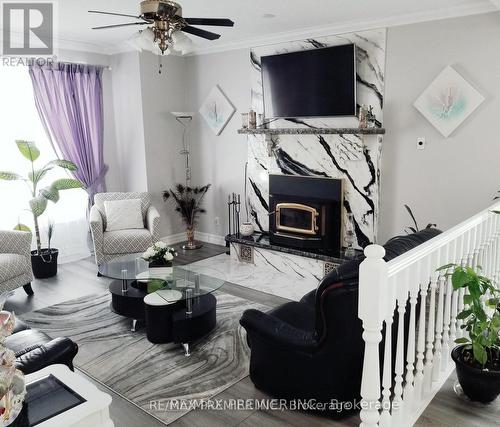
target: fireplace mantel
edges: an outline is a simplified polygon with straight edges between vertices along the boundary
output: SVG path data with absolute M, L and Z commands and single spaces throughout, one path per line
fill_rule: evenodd
M 314 128 L 310 127 L 302 128 L 294 127 L 296 128 L 264 128 L 250 129 L 246 128 L 237 130 L 239 134 L 255 135 L 259 134 L 266 135 L 271 135 L 300 134 L 304 135 L 311 134 L 325 135 L 329 134 L 346 135 L 344 134 L 363 135 L 381 135 L 385 134 L 385 128 Z

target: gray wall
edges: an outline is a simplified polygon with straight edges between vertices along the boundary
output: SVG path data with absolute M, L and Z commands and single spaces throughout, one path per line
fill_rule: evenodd
M 388 34 L 384 123 L 387 133 L 383 140 L 381 186 L 381 214 L 379 226 L 379 241 L 383 242 L 393 235 L 401 233 L 404 227 L 411 224 L 402 204 L 411 205 L 420 223 L 435 222 L 444 230 L 450 227 L 489 205 L 496 190 L 500 189 L 499 146 L 496 124 L 500 110 L 500 54 L 500 13 L 489 14 L 390 28 Z M 249 50 L 243 49 L 227 52 L 186 58 L 187 70 L 187 107 L 196 112 L 213 85 L 218 84 L 239 110 L 219 137 L 215 136 L 198 115 L 193 122 L 191 138 L 195 168 L 194 183 L 210 182 L 213 186 L 206 202 L 208 212 L 200 224 L 200 231 L 223 235 L 226 231 L 226 196 L 233 191 L 243 193 L 243 171 L 247 153 L 246 138 L 236 133 L 241 124 L 239 113 L 250 108 L 250 75 Z M 413 102 L 443 68 L 451 64 L 487 98 L 483 105 L 446 140 L 413 108 Z M 427 148 L 422 151 L 416 150 L 416 137 L 427 137 Z M 222 225 L 218 227 L 214 224 L 216 216 L 220 218 Z
M 388 34 L 384 123 L 387 133 L 383 141 L 381 187 L 381 214 L 379 228 L 379 241 L 384 241 L 411 223 L 402 205 L 411 205 L 420 223 L 434 222 L 445 230 L 488 205 L 500 184 L 498 137 L 495 125 L 500 109 L 500 54 L 500 13 L 494 13 L 390 28 Z M 180 232 L 184 228 L 171 208 L 160 200 L 161 190 L 183 180 L 183 158 L 178 154 L 181 143 L 181 129 L 168 112 L 186 109 L 197 113 L 190 127 L 190 135 L 194 185 L 213 184 L 205 203 L 208 212 L 200 221 L 199 231 L 223 236 L 227 229 L 226 195 L 233 191 L 243 194 L 243 175 L 247 152 L 247 138 L 236 133 L 241 124 L 240 113 L 250 108 L 250 66 L 248 48 L 220 53 L 180 58 L 164 57 L 164 75 L 157 75 L 157 58 L 149 54 L 128 53 L 113 56 L 110 62 L 114 70 L 105 73 L 105 115 L 106 161 L 110 166 L 107 180 L 110 190 L 150 190 L 162 215 L 162 236 Z M 448 139 L 444 139 L 413 107 L 413 102 L 446 65 L 452 65 L 486 97 L 485 103 Z M 238 110 L 220 136 L 215 136 L 197 112 L 212 87 L 217 83 Z M 416 150 L 416 137 L 427 137 L 427 148 L 422 151 Z M 105 59 L 91 56 L 82 62 L 99 63 Z
M 183 157 L 179 153 L 182 144 L 182 128 L 172 115 L 170 111 L 185 111 L 185 96 L 188 83 L 186 78 L 185 59 L 181 57 L 167 56 L 162 58 L 163 68 L 162 74 L 158 74 L 158 57 L 150 53 L 146 52 L 140 54 L 140 78 L 145 148 L 147 187 L 153 198 L 153 203 L 161 214 L 160 231 L 162 238 L 185 230 L 178 214 L 174 212 L 171 204 L 162 201 L 162 191 L 171 187 L 176 183 L 184 181 Z
M 496 190 L 500 189 L 499 144 L 497 124 L 499 120 L 500 106 L 500 13 L 489 14 L 399 27 L 389 29 L 388 40 L 386 76 L 386 104 L 384 108 L 384 125 L 388 131 L 383 142 L 382 160 L 380 242 L 397 233 L 410 223 L 402 204 L 409 204 L 413 209 L 418 221 L 424 226 L 429 222 L 433 222 L 443 229 L 449 228 L 491 204 Z M 413 102 L 446 65 L 451 65 L 486 97 L 486 101 L 446 140 L 413 106 Z M 427 149 L 420 151 L 416 149 L 416 138 L 421 136 L 427 137 Z
M 143 118 L 143 101 L 141 91 L 141 84 L 139 55 L 136 51 L 112 56 L 112 81 L 114 101 L 114 120 L 116 131 L 117 145 L 117 158 L 119 162 L 119 168 L 111 169 L 107 174 L 111 176 L 118 174 L 121 184 L 121 191 L 147 191 L 146 161 Z
M 237 129 L 241 127 L 241 112 L 250 110 L 250 69 L 249 50 L 243 49 L 216 54 L 186 57 L 187 83 L 187 108 L 197 113 L 190 128 L 190 138 L 192 155 L 193 173 L 192 184 L 197 185 L 212 184 L 205 202 L 207 213 L 201 217 L 199 230 L 206 233 L 218 235 L 227 235 L 227 195 L 232 192 L 243 194 L 244 180 L 244 167 L 247 157 L 247 137 L 237 134 Z M 197 111 L 213 87 L 217 84 L 236 108 L 236 112 L 220 136 L 215 135 Z

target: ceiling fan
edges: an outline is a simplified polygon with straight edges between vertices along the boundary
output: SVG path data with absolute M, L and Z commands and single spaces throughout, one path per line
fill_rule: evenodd
M 181 5 L 173 1 L 167 0 L 145 0 L 140 3 L 140 13 L 138 16 L 126 14 L 93 10 L 87 12 L 92 13 L 128 17 L 137 19 L 141 21 L 94 27 L 92 28 L 97 30 L 129 26 L 139 26 L 148 25 L 153 35 L 153 41 L 158 47 L 162 55 L 173 45 L 174 41 L 172 36 L 179 31 L 210 40 L 217 40 L 221 35 L 192 26 L 193 25 L 220 26 L 231 27 L 235 25 L 232 20 L 224 18 L 184 18 L 182 15 L 182 9 Z

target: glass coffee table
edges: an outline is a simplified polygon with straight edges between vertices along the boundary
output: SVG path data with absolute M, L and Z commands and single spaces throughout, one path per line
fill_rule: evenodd
M 212 293 L 222 287 L 226 281 L 192 271 L 188 265 L 178 266 L 174 263 L 172 267 L 149 268 L 149 264 L 136 254 L 132 254 L 112 260 L 99 266 L 99 273 L 103 276 L 113 279 L 108 288 L 112 297 L 110 308 L 113 312 L 131 319 L 132 323 L 131 331 L 136 331 L 138 323 L 145 321 L 148 340 L 157 343 L 175 342 L 183 345 L 186 355 L 189 355 L 189 343 L 209 333 L 216 325 L 216 298 Z

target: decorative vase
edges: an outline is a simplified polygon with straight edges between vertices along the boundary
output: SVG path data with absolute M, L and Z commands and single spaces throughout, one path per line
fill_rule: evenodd
M 203 246 L 200 244 L 195 242 L 194 237 L 194 228 L 192 227 L 187 227 L 186 229 L 187 243 L 181 247 L 186 250 L 193 250 L 201 248 Z
M 248 222 L 243 222 L 240 226 L 240 234 L 245 237 L 251 236 L 254 232 L 254 227 L 252 223 Z

